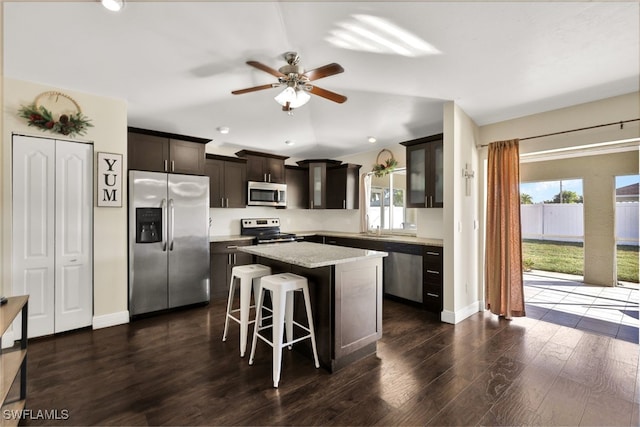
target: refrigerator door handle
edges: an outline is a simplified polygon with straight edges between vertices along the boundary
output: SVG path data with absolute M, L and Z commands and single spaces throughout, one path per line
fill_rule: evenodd
M 162 241 L 163 247 L 162 251 L 166 253 L 167 247 L 167 239 L 166 241 L 167 233 L 167 218 L 166 199 L 162 199 L 161 205 L 162 213 Z
M 169 251 L 173 251 L 174 242 L 175 218 L 174 200 L 173 199 L 169 199 L 169 209 L 170 219 L 169 217 L 170 225 L 170 234 Z

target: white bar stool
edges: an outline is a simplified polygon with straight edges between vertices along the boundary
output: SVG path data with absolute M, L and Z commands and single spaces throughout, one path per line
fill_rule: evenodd
M 226 342 L 229 320 L 230 319 L 240 324 L 240 356 L 244 357 L 246 350 L 248 334 L 248 325 L 256 320 L 249 321 L 249 317 L 250 309 L 256 306 L 250 304 L 250 300 L 253 283 L 254 304 L 260 292 L 260 278 L 271 275 L 271 268 L 260 264 L 251 264 L 249 265 L 235 266 L 232 270 L 232 274 L 229 289 L 228 301 L 225 319 L 225 326 L 222 340 Z M 233 309 L 233 301 L 236 289 L 236 279 L 239 279 L 240 285 L 240 303 L 239 308 Z M 240 317 L 238 318 L 233 315 L 239 311 Z
M 278 387 L 281 370 L 282 348 L 287 346 L 291 349 L 294 343 L 307 339 L 311 339 L 314 359 L 316 369 L 319 367 L 307 278 L 291 273 L 282 273 L 268 276 L 262 278 L 256 308 L 257 315 L 254 330 L 251 353 L 248 364 L 253 364 L 257 339 L 259 337 L 273 348 L 273 378 L 274 388 Z M 308 324 L 308 328 L 293 320 L 294 302 L 294 292 L 300 289 L 303 293 Z M 272 325 L 262 326 L 262 309 L 265 291 L 270 291 L 272 298 L 272 314 L 273 318 Z M 294 340 L 293 330 L 294 325 L 309 333 Z M 259 332 L 269 328 L 273 329 L 272 342 Z M 286 322 L 286 329 L 287 341 L 283 343 L 283 328 Z

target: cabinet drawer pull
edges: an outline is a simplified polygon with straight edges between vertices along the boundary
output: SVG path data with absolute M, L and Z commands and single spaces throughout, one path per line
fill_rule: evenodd
M 427 273 L 434 274 L 438 274 L 439 276 L 440 272 L 438 271 L 436 271 L 427 269 L 427 271 L 426 269 Z
M 239 247 L 236 245 L 229 245 L 228 244 L 227 249 L 236 249 Z
M 268 177 L 268 182 L 271 182 L 271 175 L 269 172 Z
M 336 241 L 334 240 L 330 240 L 326 242 L 329 244 L 336 244 Z
M 432 293 L 427 293 L 427 296 L 432 297 L 439 297 L 440 295 Z
M 174 172 L 175 170 L 175 163 L 173 159 L 171 162 L 171 171 Z
M 346 209 L 346 200 L 343 200 L 343 209 Z
M 436 252 L 427 251 L 427 255 L 436 256 L 440 256 L 440 253 Z
M 165 159 L 164 162 L 164 171 L 167 172 L 168 172 L 168 160 Z

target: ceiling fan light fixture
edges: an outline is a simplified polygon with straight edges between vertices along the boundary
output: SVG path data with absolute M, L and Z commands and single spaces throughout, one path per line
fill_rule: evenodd
M 275 97 L 274 96 L 274 100 L 283 107 L 288 105 L 288 108 L 292 109 L 300 107 L 307 103 L 310 99 L 310 95 L 306 92 L 301 90 L 295 89 L 289 85 L 288 87 Z
M 124 0 L 100 0 L 102 5 L 107 9 L 111 11 L 116 12 L 120 11 L 124 6 Z

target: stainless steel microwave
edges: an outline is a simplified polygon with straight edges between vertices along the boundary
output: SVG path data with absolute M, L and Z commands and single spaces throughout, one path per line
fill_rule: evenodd
M 267 206 L 286 207 L 286 184 L 272 183 L 264 182 L 248 181 L 248 199 L 247 204 L 251 206 Z

